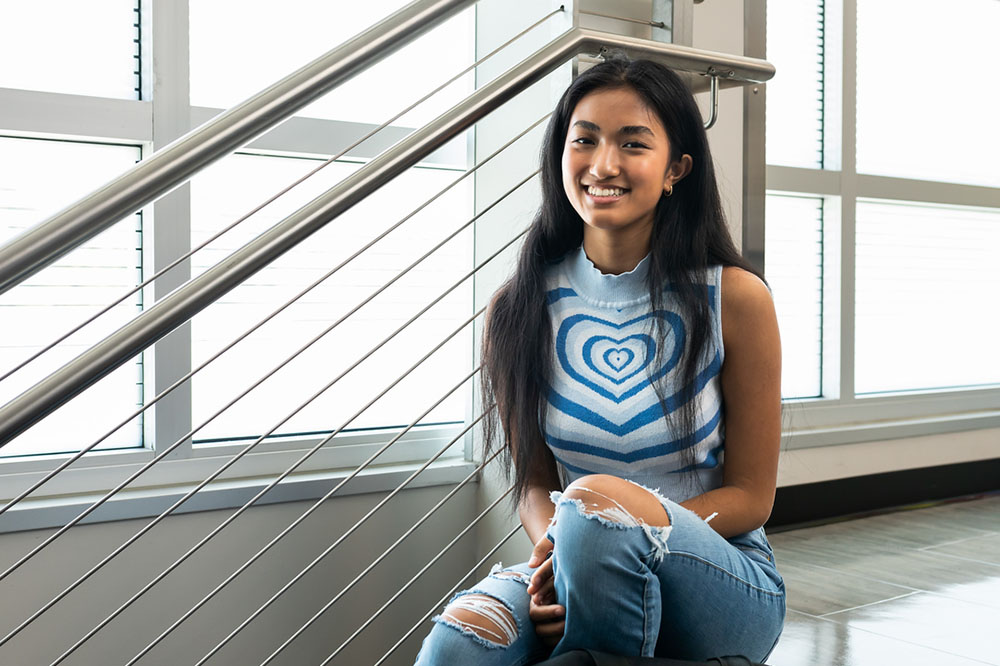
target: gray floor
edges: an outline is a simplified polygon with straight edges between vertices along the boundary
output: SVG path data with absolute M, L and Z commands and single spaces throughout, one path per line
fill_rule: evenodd
M 1000 665 L 1000 494 L 983 498 L 881 515 L 769 535 L 787 587 L 788 609 L 784 634 L 767 663 L 776 666 L 828 665 L 861 666 L 892 664 L 950 666 L 981 664 Z

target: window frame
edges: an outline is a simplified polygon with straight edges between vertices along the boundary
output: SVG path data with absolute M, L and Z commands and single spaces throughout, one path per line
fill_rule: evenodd
M 189 15 L 188 2 L 140 4 L 140 98 L 136 100 L 0 88 L 0 134 L 11 137 L 56 139 L 137 146 L 146 157 L 226 109 L 189 106 Z M 142 447 L 89 452 L 5 514 L 0 533 L 60 526 L 158 455 L 192 428 L 191 390 L 189 381 L 145 411 Z M 99 522 L 156 515 L 250 444 L 252 440 L 193 445 L 190 437 L 84 522 Z M 323 436 L 279 437 L 270 438 L 176 512 L 238 507 L 323 440 Z M 335 445 L 321 448 L 258 504 L 320 498 L 399 432 L 402 427 L 338 433 Z M 295 116 L 236 152 L 316 157 L 335 153 L 376 125 Z M 191 187 L 186 183 L 141 210 L 144 221 L 143 261 L 149 276 L 191 249 Z M 401 446 L 390 449 L 339 493 L 344 495 L 393 489 L 412 472 L 414 461 L 424 462 L 462 431 L 465 424 L 417 426 L 400 440 Z M 165 390 L 191 369 L 191 325 L 189 321 L 145 350 L 144 392 L 147 400 Z M 0 480 L 6 497 L 15 496 L 77 454 L 72 452 L 0 458 Z M 460 436 L 440 459 L 410 485 L 416 487 L 461 481 L 475 468 L 466 438 Z M 473 131 L 429 155 L 419 167 L 461 172 L 473 153 Z M 153 304 L 192 276 L 188 259 L 143 289 L 143 302 Z M 390 127 L 345 156 L 353 161 L 370 159 L 407 134 L 407 128 Z M 156 225 L 156 219 L 170 219 L 170 225 Z
M 770 193 L 824 198 L 824 266 L 828 268 L 824 278 L 823 398 L 784 400 L 786 447 L 792 449 L 874 441 L 1000 427 L 1000 386 L 962 387 L 864 395 L 855 394 L 855 246 L 856 208 L 859 201 L 913 202 L 989 209 L 1000 212 L 1000 188 L 870 175 L 856 172 L 857 0 L 826 0 L 825 26 L 826 48 L 824 143 L 825 164 L 821 169 L 766 165 L 763 189 Z M 764 224 L 744 222 L 744 247 L 764 248 Z M 763 26 L 767 0 L 753 3 L 758 24 Z M 757 112 L 763 127 L 763 100 Z

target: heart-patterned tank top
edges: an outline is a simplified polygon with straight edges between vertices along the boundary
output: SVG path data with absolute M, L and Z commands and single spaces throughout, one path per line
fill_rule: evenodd
M 695 378 L 696 421 L 693 433 L 670 432 L 662 407 L 651 382 L 659 383 L 669 411 L 680 407 L 680 360 L 687 341 L 687 324 L 681 316 L 669 285 L 665 285 L 663 307 L 652 312 L 647 282 L 648 256 L 633 271 L 619 275 L 605 275 L 595 268 L 581 248 L 548 269 L 547 282 L 548 305 L 555 348 L 545 415 L 545 439 L 568 482 L 591 473 L 613 474 L 658 490 L 667 497 L 678 502 L 721 485 L 724 443 L 724 416 L 719 373 L 723 359 L 720 311 L 721 265 L 707 269 L 705 276 L 711 311 L 711 332 Z M 662 349 L 657 349 L 656 319 L 666 333 Z M 683 447 L 694 449 L 685 455 Z

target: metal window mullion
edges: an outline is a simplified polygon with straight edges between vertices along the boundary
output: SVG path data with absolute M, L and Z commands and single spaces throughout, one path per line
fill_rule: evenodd
M 485 517 L 509 495 L 513 492 L 514 488 L 511 486 L 488 506 L 455 537 L 446 545 L 419 571 L 391 597 L 389 601 L 381 607 L 369 621 L 364 624 L 321 663 L 320 666 L 328 666 L 339 653 L 394 601 L 435 564 L 474 527 L 478 525 Z M 259 666 L 267 666 L 279 652 L 275 652 Z
M 855 399 L 856 295 L 856 222 L 857 188 L 856 145 L 857 121 L 856 109 L 857 95 L 857 0 L 843 0 L 842 41 L 842 128 L 841 151 L 842 165 L 840 177 L 841 232 L 840 247 L 841 251 L 840 353 L 839 401 L 843 403 L 853 403 Z
M 436 609 L 446 603 L 469 578 L 475 575 L 476 571 L 517 533 L 522 529 L 519 523 L 513 528 L 478 561 L 439 601 L 432 606 L 430 610 L 399 639 L 373 666 L 381 666 L 423 623 L 429 619 Z
M 763 274 L 765 270 L 766 221 L 765 210 L 767 179 L 765 143 L 766 111 L 766 85 L 756 85 L 743 88 L 742 157 L 743 161 L 742 184 L 742 231 L 741 246 L 743 256 Z M 763 59 L 766 54 L 766 0 L 743 0 L 744 28 L 744 55 Z
M 156 69 L 151 83 L 153 153 L 190 132 L 189 8 L 187 2 L 149 2 L 144 17 L 149 23 L 151 65 Z M 151 419 L 147 419 L 145 444 L 155 451 L 176 440 L 190 430 L 193 418 L 191 381 L 173 387 L 177 381 L 189 373 L 192 362 L 192 329 L 189 321 L 157 341 L 152 348 L 152 362 L 146 365 L 153 371 L 147 374 L 146 381 L 151 383 L 153 395 L 160 395 L 169 389 L 171 393 L 155 404 Z M 151 301 L 157 302 L 191 278 L 191 261 L 177 259 L 189 255 L 191 248 L 191 190 L 188 182 L 152 203 L 153 224 L 146 227 L 152 236 L 151 262 L 154 275 L 161 276 L 145 291 L 151 291 Z M 171 450 L 173 458 L 190 458 L 192 451 L 192 440 L 187 438 Z

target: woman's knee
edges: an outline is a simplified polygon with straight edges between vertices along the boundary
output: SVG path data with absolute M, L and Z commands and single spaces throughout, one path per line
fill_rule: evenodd
M 630 525 L 644 524 L 656 527 L 664 527 L 670 525 L 670 520 L 659 498 L 647 489 L 624 479 L 609 475 L 595 474 L 582 477 L 569 485 L 563 493 L 564 498 L 577 500 L 582 504 L 581 511 L 588 514 L 592 514 L 610 521 Z
M 512 610 L 497 598 L 482 593 L 470 593 L 458 597 L 449 604 L 438 618 L 439 623 L 458 630 L 467 638 L 487 647 L 508 647 L 518 638 L 518 628 Z

